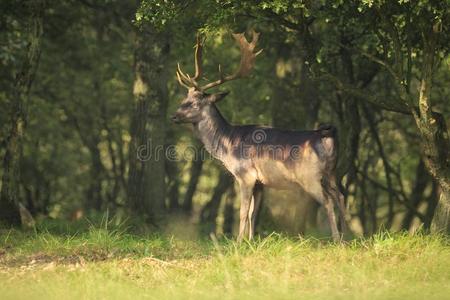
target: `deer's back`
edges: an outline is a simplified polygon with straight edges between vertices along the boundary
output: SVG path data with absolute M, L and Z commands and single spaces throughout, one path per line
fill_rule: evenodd
M 320 179 L 324 173 L 331 172 L 336 162 L 336 143 L 334 134 L 322 129 L 305 131 L 285 130 L 268 127 L 249 125 L 247 126 L 235 126 L 229 136 L 229 144 L 232 149 L 228 162 L 224 162 L 227 167 L 237 177 L 253 177 L 267 186 L 282 189 L 291 188 L 299 186 L 307 190 L 310 185 L 320 184 Z

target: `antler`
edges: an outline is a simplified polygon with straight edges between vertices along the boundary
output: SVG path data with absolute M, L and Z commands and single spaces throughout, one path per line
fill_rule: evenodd
M 199 88 L 198 81 L 203 74 L 202 65 L 202 49 L 203 45 L 199 36 L 197 36 L 197 42 L 195 48 L 195 73 L 194 77 L 190 77 L 188 73 L 183 73 L 178 63 L 178 71 L 176 72 L 177 78 L 180 84 L 188 89 L 192 87 L 203 91 L 222 84 L 228 81 L 248 76 L 253 68 L 255 63 L 256 56 L 262 52 L 262 49 L 255 53 L 254 52 L 260 34 L 252 30 L 251 33 L 252 37 L 252 41 L 248 42 L 243 33 L 237 34 L 233 34 L 233 37 L 239 45 L 241 54 L 240 64 L 238 69 L 233 74 L 225 76 L 222 73 L 221 67 L 219 64 L 219 79 L 209 83 Z
M 191 78 L 188 73 L 183 73 L 179 64 L 178 63 L 178 68 L 176 72 L 177 78 L 180 84 L 185 87 L 189 89 L 190 87 L 194 87 L 199 88 L 198 85 L 197 80 L 199 80 L 203 73 L 202 62 L 202 50 L 203 46 L 200 35 L 197 35 L 197 38 L 195 48 L 195 73 L 194 77 Z
M 233 34 L 233 37 L 239 45 L 241 53 L 241 58 L 239 67 L 236 72 L 231 75 L 223 76 L 220 64 L 219 66 L 219 79 L 213 82 L 208 83 L 200 88 L 202 90 L 206 90 L 232 80 L 248 76 L 253 68 L 255 63 L 256 56 L 262 52 L 262 49 L 255 53 L 254 52 L 260 34 L 253 30 L 251 31 L 252 37 L 252 41 L 249 43 L 245 37 L 244 33 L 237 34 Z

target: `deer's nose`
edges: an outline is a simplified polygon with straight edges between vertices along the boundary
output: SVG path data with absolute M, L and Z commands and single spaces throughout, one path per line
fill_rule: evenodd
M 180 121 L 177 115 L 175 113 L 171 118 L 171 120 L 175 123 L 179 123 Z

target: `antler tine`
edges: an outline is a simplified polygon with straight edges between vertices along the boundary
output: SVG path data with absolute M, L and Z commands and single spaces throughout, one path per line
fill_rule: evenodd
M 202 63 L 202 50 L 203 46 L 200 35 L 198 33 L 197 38 L 197 39 L 195 47 L 195 76 L 191 79 L 195 81 L 201 78 L 203 72 Z
M 252 37 L 252 41 L 248 42 L 246 38 L 244 33 L 234 34 L 233 33 L 233 37 L 238 44 L 240 48 L 241 55 L 240 64 L 237 70 L 231 75 L 223 77 L 220 66 L 219 67 L 220 79 L 213 82 L 211 82 L 200 88 L 202 90 L 206 90 L 216 86 L 220 85 L 225 82 L 244 77 L 249 75 L 254 66 L 256 57 L 258 55 L 263 51 L 261 50 L 255 53 L 254 52 L 260 34 L 252 30 L 251 33 Z
M 179 62 L 177 65 L 177 73 L 179 73 L 179 74 L 183 80 L 183 81 L 188 82 L 189 82 L 188 76 L 184 73 L 183 72 L 181 69 Z
M 176 71 L 176 74 L 179 84 L 188 89 L 191 88 L 186 84 L 184 83 L 179 72 L 180 71 Z
M 194 77 L 190 77 L 189 73 L 185 73 L 182 71 L 179 62 L 177 65 L 177 70 L 176 72 L 177 78 L 180 84 L 185 87 L 189 89 L 191 87 L 199 88 L 197 81 L 202 75 L 202 50 L 203 46 L 202 41 L 200 35 L 197 35 L 195 49 L 195 57 L 194 55 L 195 63 L 195 73 Z
M 178 62 L 177 67 L 178 65 L 178 70 L 176 71 L 177 75 L 178 78 L 179 76 L 179 82 L 180 80 L 184 83 L 183 86 L 194 87 L 198 88 L 198 86 L 197 82 L 186 73 L 183 73 L 179 64 Z

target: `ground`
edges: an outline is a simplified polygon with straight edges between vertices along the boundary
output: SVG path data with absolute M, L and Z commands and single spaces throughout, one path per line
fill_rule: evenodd
M 0 294 L 2 299 L 181 299 L 395 299 L 450 299 L 450 240 L 446 237 L 419 233 L 414 235 L 381 233 L 371 238 L 347 241 L 343 244 L 334 244 L 329 241 L 311 238 L 287 237 L 276 234 L 250 242 L 237 243 L 233 240 L 209 238 L 193 240 L 172 237 L 167 234 L 136 234 L 119 226 L 110 228 L 107 223 L 82 229 L 75 229 L 68 226 L 42 226 L 32 231 L 10 230 L 0 231 Z

